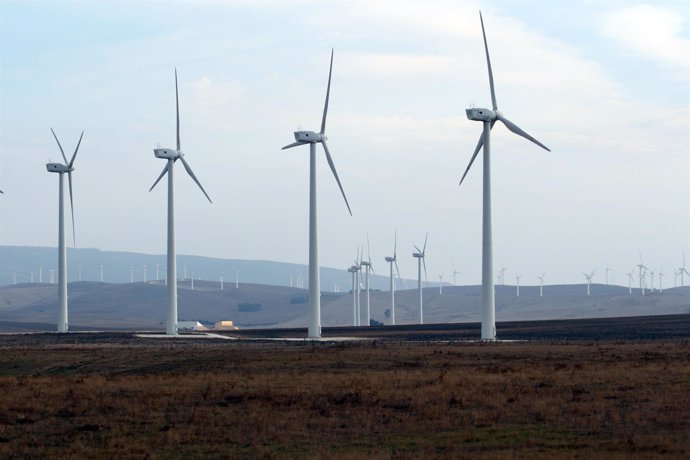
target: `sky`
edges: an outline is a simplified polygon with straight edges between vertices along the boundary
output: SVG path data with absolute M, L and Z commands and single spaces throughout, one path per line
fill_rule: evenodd
M 309 148 L 283 149 L 298 128 L 319 131 L 332 47 L 335 51 L 327 130 L 330 150 L 354 215 L 350 217 L 321 149 L 317 146 L 320 265 L 347 269 L 369 236 L 372 263 L 379 274 L 388 272 L 383 257 L 392 255 L 395 231 L 401 276 L 417 277 L 412 245 L 421 246 L 428 231 L 427 264 L 430 280 L 451 280 L 455 269 L 457 284 L 478 284 L 481 279 L 482 164 L 477 160 L 461 187 L 457 186 L 481 132 L 481 124 L 465 118 L 466 107 L 491 107 L 479 14 L 482 10 L 493 68 L 498 106 L 504 115 L 551 149 L 549 153 L 498 125 L 492 131 L 493 258 L 496 271 L 505 266 L 505 283 L 536 284 L 544 271 L 546 284 L 585 282 L 582 272 L 596 271 L 593 282 L 612 282 L 627 286 L 627 273 L 639 262 L 665 274 L 664 285 L 670 287 L 685 250 L 690 267 L 690 3 L 685 1 L 547 0 L 446 1 L 119 1 L 41 2 L 0 0 L 0 191 L 0 245 L 56 246 L 58 176 L 46 172 L 45 163 L 62 158 L 49 129 L 53 127 L 69 157 L 83 129 L 85 133 L 73 174 L 77 247 L 164 254 L 166 246 L 166 182 L 148 191 L 164 166 L 152 149 L 175 146 L 174 68 L 179 76 L 182 151 L 214 203 L 210 204 L 182 168 L 175 168 L 177 254 L 308 263 Z

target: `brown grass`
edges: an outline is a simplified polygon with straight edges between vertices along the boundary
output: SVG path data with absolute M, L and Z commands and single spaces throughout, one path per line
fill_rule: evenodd
M 210 457 L 288 458 L 537 458 L 690 457 L 690 343 L 666 342 L 599 344 L 536 343 L 454 344 L 369 343 L 320 345 L 234 342 L 218 344 L 159 344 L 143 347 L 124 345 L 68 345 L 0 349 L 0 457 L 100 458 L 105 457 L 199 458 Z

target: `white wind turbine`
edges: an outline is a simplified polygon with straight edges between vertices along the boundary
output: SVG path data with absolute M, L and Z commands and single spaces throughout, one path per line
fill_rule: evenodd
M 443 289 L 442 291 L 443 285 L 443 273 L 438 275 L 439 281 L 439 295 L 442 295 L 443 293 Z
M 596 269 L 594 269 L 588 274 L 584 272 L 582 272 L 585 277 L 587 281 L 587 294 L 589 297 L 590 293 L 590 289 L 592 278 L 594 274 L 596 271 Z
M 661 294 L 663 293 L 662 282 L 662 278 L 665 276 L 663 272 L 663 268 L 661 268 L 658 274 L 659 278 L 659 293 Z
M 371 322 L 370 294 L 369 281 L 369 277 L 370 271 L 374 272 L 373 266 L 371 262 L 370 251 L 369 237 L 367 233 L 367 241 L 368 261 L 361 261 L 360 265 L 365 267 L 365 279 L 366 301 L 366 326 L 370 326 Z
M 167 268 L 166 279 L 168 303 L 166 326 L 166 335 L 177 335 L 177 276 L 174 215 L 174 191 L 173 174 L 175 162 L 179 159 L 187 172 L 204 194 L 208 200 L 212 203 L 210 198 L 188 164 L 181 149 L 180 134 L 179 99 L 178 91 L 177 72 L 175 68 L 176 112 L 176 149 L 159 147 L 154 149 L 154 156 L 168 161 L 163 170 L 150 189 L 149 193 L 164 176 L 168 174 L 167 233 Z
M 493 278 L 492 222 L 491 213 L 490 137 L 490 133 L 496 121 L 500 121 L 512 132 L 527 139 L 548 151 L 549 149 L 505 117 L 497 108 L 493 77 L 482 16 L 480 11 L 480 17 L 488 70 L 492 104 L 492 109 L 478 108 L 472 108 L 466 109 L 467 118 L 474 121 L 479 121 L 483 123 L 483 133 L 480 138 L 466 170 L 461 179 L 461 185 L 479 152 L 483 147 L 483 230 L 482 253 L 482 293 L 483 299 L 481 340 L 495 340 L 496 336 L 495 323 L 495 292 Z
M 690 276 L 690 273 L 686 270 L 684 253 L 683 251 L 682 263 L 683 261 L 682 266 L 678 268 L 678 272 L 680 276 L 681 280 L 681 287 L 684 287 L 684 275 L 686 275 Z
M 456 286 L 456 275 L 460 274 L 460 275 L 464 274 L 456 270 L 453 259 L 451 257 L 451 263 L 453 270 L 453 285 Z
M 631 271 L 631 272 L 625 274 L 628 276 L 629 280 L 629 294 L 632 294 L 632 279 L 634 274 L 635 268 L 634 266 L 633 268 Z
M 655 271 L 654 271 L 650 269 L 649 271 L 650 277 L 650 289 L 651 293 L 654 293 L 654 279 Z
M 515 275 L 516 283 L 516 296 L 519 297 L 520 293 L 519 288 L 520 286 L 519 281 L 520 283 L 521 274 L 517 274 Z
M 544 271 L 542 275 L 537 277 L 540 281 L 540 297 L 544 296 L 543 295 L 543 288 L 545 273 Z
M 650 270 L 645 266 L 643 262 L 641 252 L 640 254 L 640 262 L 637 266 L 639 270 L 639 276 L 640 290 L 642 295 L 644 295 L 645 291 L 644 284 L 643 285 L 646 275 L 646 271 Z
M 59 332 L 68 332 L 68 304 L 67 281 L 67 257 L 65 241 L 64 208 L 64 173 L 68 174 L 71 213 L 72 219 L 73 239 L 76 245 L 74 222 L 72 182 L 71 174 L 74 169 L 73 166 L 84 132 L 82 132 L 76 148 L 72 157 L 69 162 L 53 129 L 51 127 L 51 131 L 58 145 L 65 163 L 47 163 L 46 165 L 48 172 L 59 173 L 59 200 L 58 241 L 58 300 L 59 308 L 57 330 Z M 51 284 L 53 274 L 51 269 Z
M 357 298 L 358 295 L 357 290 L 357 285 L 358 283 L 357 278 L 357 274 L 359 270 L 358 265 L 354 265 L 349 267 L 347 271 L 352 274 L 352 285 L 353 307 L 353 326 L 358 326 L 358 320 L 357 309 L 358 311 Z
M 324 149 L 327 161 L 339 187 L 351 216 L 351 210 L 331 156 L 326 142 L 327 138 L 325 132 L 331 82 L 333 58 L 333 50 L 332 50 L 330 63 L 328 83 L 320 132 L 306 131 L 294 131 L 295 142 L 282 148 L 285 149 L 308 144 L 310 148 L 310 178 L 309 223 L 309 312 L 308 337 L 317 338 L 321 336 L 320 280 L 319 275 L 317 205 L 316 174 L 316 144 L 321 143 Z
M 425 279 L 427 278 L 427 273 L 425 261 L 425 251 L 428 237 L 428 233 L 427 231 L 423 248 L 421 250 L 416 246 L 413 247 L 418 251 L 413 253 L 413 257 L 418 259 L 418 285 L 419 307 L 419 324 L 424 324 L 423 319 L 423 304 L 422 281 L 421 274 L 422 264 L 424 265 L 424 269 Z
M 395 288 L 394 283 L 393 264 L 400 279 L 400 275 L 397 263 L 397 230 L 394 238 L 394 253 L 392 257 L 385 257 L 385 261 L 390 264 L 390 278 L 389 285 L 391 296 L 390 315 L 391 321 L 391 325 L 396 325 L 395 314 Z

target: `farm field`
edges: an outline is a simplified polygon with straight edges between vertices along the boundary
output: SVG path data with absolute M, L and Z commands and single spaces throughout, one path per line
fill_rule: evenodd
M 690 342 L 686 340 L 637 341 L 447 342 L 380 340 L 323 343 L 231 340 L 152 340 L 121 333 L 0 336 L 0 457 L 102 458 L 125 457 L 194 458 L 238 457 L 253 458 L 514 458 L 688 457 L 690 436 Z

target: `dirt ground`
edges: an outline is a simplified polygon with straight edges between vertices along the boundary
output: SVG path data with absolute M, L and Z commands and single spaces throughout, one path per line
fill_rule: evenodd
M 393 458 L 619 458 L 690 457 L 690 342 L 686 340 L 600 342 L 516 342 L 504 343 L 398 341 L 394 340 L 332 343 L 138 339 L 126 334 L 0 336 L 0 457 L 101 458 Z

